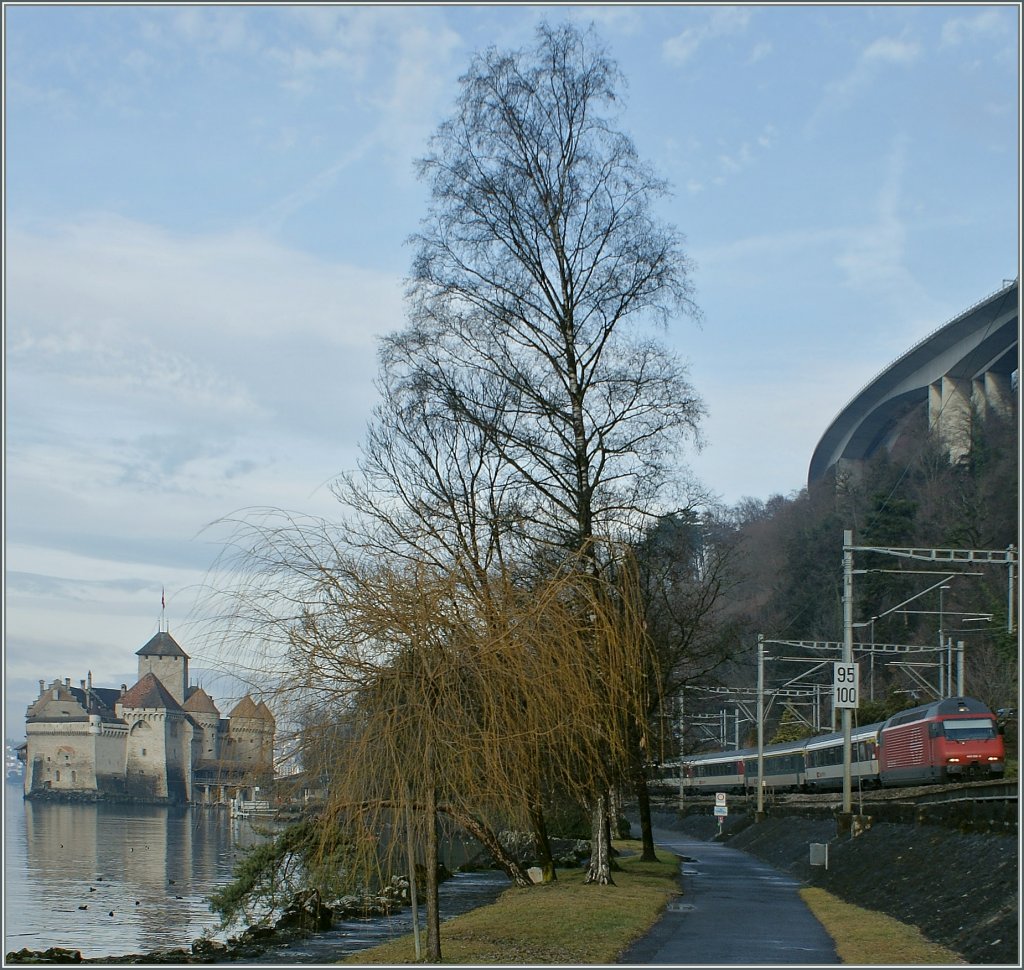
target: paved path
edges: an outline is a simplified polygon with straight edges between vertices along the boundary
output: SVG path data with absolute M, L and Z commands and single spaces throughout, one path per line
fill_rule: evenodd
M 747 854 L 718 843 L 693 839 L 675 831 L 655 828 L 655 843 L 683 857 L 683 895 L 670 903 L 669 907 L 647 936 L 632 945 L 619 960 L 619 964 L 648 965 L 742 966 L 807 964 L 821 965 L 840 964 L 831 939 L 797 894 L 802 883 Z

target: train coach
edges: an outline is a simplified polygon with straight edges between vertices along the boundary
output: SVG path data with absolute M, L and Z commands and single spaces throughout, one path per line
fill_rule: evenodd
M 834 732 L 804 741 L 804 788 L 809 791 L 842 790 L 844 777 L 844 736 L 842 732 Z M 878 734 L 882 721 L 857 728 L 851 730 L 851 783 L 859 787 L 876 787 L 880 785 L 880 770 L 878 756 Z
M 682 781 L 684 792 L 728 792 L 741 794 L 756 790 L 758 782 L 758 755 L 756 747 L 738 750 L 694 755 L 684 758 L 682 764 Z M 775 791 L 799 790 L 803 784 L 804 769 L 803 750 L 805 741 L 766 745 L 763 751 L 765 788 Z

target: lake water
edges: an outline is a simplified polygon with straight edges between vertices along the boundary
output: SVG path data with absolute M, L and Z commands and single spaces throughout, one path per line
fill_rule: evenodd
M 239 854 L 262 838 L 246 819 L 230 819 L 224 809 L 65 804 L 25 802 L 19 786 L 4 785 L 4 952 L 58 946 L 80 950 L 84 958 L 184 947 L 207 931 L 221 940 L 228 934 L 216 931 L 217 917 L 209 910 L 207 899 L 214 890 L 228 881 Z M 268 952 L 261 963 L 324 963 L 411 930 L 411 913 L 407 908 L 386 919 L 354 920 L 336 924 L 332 931 Z M 440 907 L 444 918 L 491 901 L 510 884 L 502 872 L 459 874 L 441 885 Z
M 7 784 L 4 793 L 4 953 L 24 947 L 35 949 L 58 946 L 81 950 L 83 956 L 92 957 L 179 947 L 216 928 L 217 920 L 206 901 L 211 892 L 228 881 L 240 850 L 260 839 L 246 820 L 232 820 L 224 810 L 187 808 L 41 803 L 22 800 L 20 788 Z

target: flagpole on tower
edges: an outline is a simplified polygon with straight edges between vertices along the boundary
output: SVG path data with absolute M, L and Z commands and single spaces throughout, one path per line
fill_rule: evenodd
M 162 585 L 161 594 L 161 632 L 167 632 L 165 614 L 165 608 L 166 608 L 164 587 Z

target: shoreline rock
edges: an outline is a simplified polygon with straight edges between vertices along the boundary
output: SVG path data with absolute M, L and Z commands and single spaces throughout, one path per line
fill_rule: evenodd
M 224 942 L 206 937 L 196 938 L 190 946 L 101 957 L 83 957 L 80 950 L 61 947 L 33 950 L 26 948 L 6 953 L 5 964 L 126 964 L 130 965 L 173 964 L 206 964 L 241 961 L 261 956 L 270 948 L 330 930 L 335 921 L 357 918 L 387 917 L 397 908 L 412 905 L 408 877 L 395 875 L 377 891 L 345 896 L 326 905 L 316 889 L 299 892 L 284 909 L 273 925 L 252 925 Z M 439 872 L 439 880 L 450 878 L 452 873 L 441 865 Z

